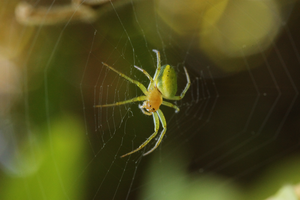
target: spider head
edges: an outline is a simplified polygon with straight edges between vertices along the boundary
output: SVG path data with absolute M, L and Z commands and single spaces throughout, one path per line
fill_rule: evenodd
M 156 89 L 151 90 L 148 95 L 148 99 L 145 101 L 144 102 L 142 106 L 144 108 L 149 112 L 156 112 L 159 108 L 162 103 L 163 100 L 162 97 L 161 93 L 155 88 Z
M 156 112 L 159 108 L 160 107 L 155 104 L 151 104 L 154 102 L 151 103 L 148 99 L 146 102 L 145 100 L 142 106 L 144 108 L 149 112 Z
M 149 112 L 156 112 L 159 108 L 159 107 L 161 104 L 163 100 L 161 94 L 158 90 L 159 89 L 155 88 L 151 90 L 150 90 L 148 95 L 148 99 L 143 103 L 143 108 L 144 108 Z

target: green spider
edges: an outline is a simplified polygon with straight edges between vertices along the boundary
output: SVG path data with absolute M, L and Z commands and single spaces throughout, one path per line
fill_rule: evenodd
M 136 149 L 128 153 L 121 156 L 121 158 L 127 156 L 136 152 L 140 150 L 144 147 L 157 135 L 159 128 L 159 119 L 161 123 L 163 128 L 163 129 L 154 147 L 147 152 L 143 154 L 143 156 L 147 155 L 154 151 L 158 147 L 162 140 L 166 132 L 167 128 L 167 124 L 163 112 L 159 108 L 161 104 L 175 109 L 175 112 L 179 112 L 179 108 L 175 105 L 171 103 L 165 101 L 162 99 L 173 100 L 181 100 L 184 96 L 190 86 L 190 79 L 186 68 L 184 67 L 185 72 L 187 81 L 185 88 L 182 92 L 180 96 L 175 96 L 177 89 L 177 76 L 174 68 L 168 65 L 161 66 L 160 54 L 157 50 L 153 49 L 153 52 L 155 52 L 157 57 L 157 68 L 155 74 L 153 78 L 144 70 L 136 66 L 133 66 L 142 72 L 147 76 L 150 81 L 147 90 L 144 85 L 137 81 L 132 79 L 124 74 L 111 67 L 105 63 L 101 63 L 106 66 L 124 78 L 136 85 L 141 89 L 144 94 L 143 96 L 139 96 L 129 100 L 118 102 L 111 104 L 97 105 L 94 107 L 103 107 L 116 106 L 130 103 L 140 101 L 144 101 L 142 105 L 138 106 L 145 115 L 153 115 L 154 127 L 154 133 L 144 142 Z

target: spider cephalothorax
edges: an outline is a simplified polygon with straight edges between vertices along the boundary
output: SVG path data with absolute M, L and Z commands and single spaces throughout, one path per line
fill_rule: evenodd
M 147 100 L 143 102 L 143 105 L 138 107 L 142 108 L 140 109 L 144 108 L 149 112 L 154 112 L 158 110 L 163 101 L 162 95 L 161 94 L 159 90 L 155 86 L 152 90 L 148 91 Z

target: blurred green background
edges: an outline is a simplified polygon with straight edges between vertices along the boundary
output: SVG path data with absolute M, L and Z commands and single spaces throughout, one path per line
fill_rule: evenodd
M 118 0 L 100 3 L 89 1 L 78 4 L 67 1 L 29 1 L 5 0 L 0 2 L 0 126 L 0 199 L 8 200 L 27 199 L 177 199 L 241 200 L 266 199 L 274 195 L 274 199 L 299 199 L 300 165 L 299 147 L 300 141 L 299 89 L 300 56 L 299 1 L 264 0 L 260 1 L 218 0 L 158 1 L 126 1 Z M 148 79 L 132 66 L 137 65 L 153 75 L 155 71 L 156 59 L 152 49 L 161 51 L 162 64 L 173 64 L 178 74 L 178 93 L 184 88 L 186 82 L 183 67 L 187 68 L 191 78 L 192 84 L 184 99 L 175 103 L 182 109 L 177 115 L 172 108 L 162 107 L 168 126 L 167 134 L 159 148 L 149 156 L 141 157 L 143 150 L 121 160 L 120 156 L 138 147 L 153 131 L 153 119 L 141 113 L 136 103 L 118 107 L 95 109 L 95 105 L 120 101 L 142 95 L 140 90 L 101 64 L 106 63 L 143 84 L 148 85 Z

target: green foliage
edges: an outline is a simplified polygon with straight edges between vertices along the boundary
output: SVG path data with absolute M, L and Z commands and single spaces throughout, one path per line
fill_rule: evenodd
M 59 200 L 62 199 L 83 199 L 85 181 L 85 177 L 81 176 L 84 169 L 82 164 L 86 163 L 84 160 L 85 139 L 82 125 L 75 119 L 69 116 L 65 116 L 55 120 L 51 124 L 51 131 L 46 127 L 40 131 L 34 131 L 33 134 L 46 136 L 34 145 L 30 144 L 24 144 L 22 149 L 20 149 L 20 154 L 14 158 L 18 161 L 14 163 L 20 162 L 20 156 L 25 157 L 30 163 L 19 167 L 20 171 L 20 176 L 14 177 L 8 174 L 3 177 L 0 183 L 0 199 L 7 200 L 32 199 L 30 200 L 51 199 Z M 25 146 L 31 146 L 28 148 Z

